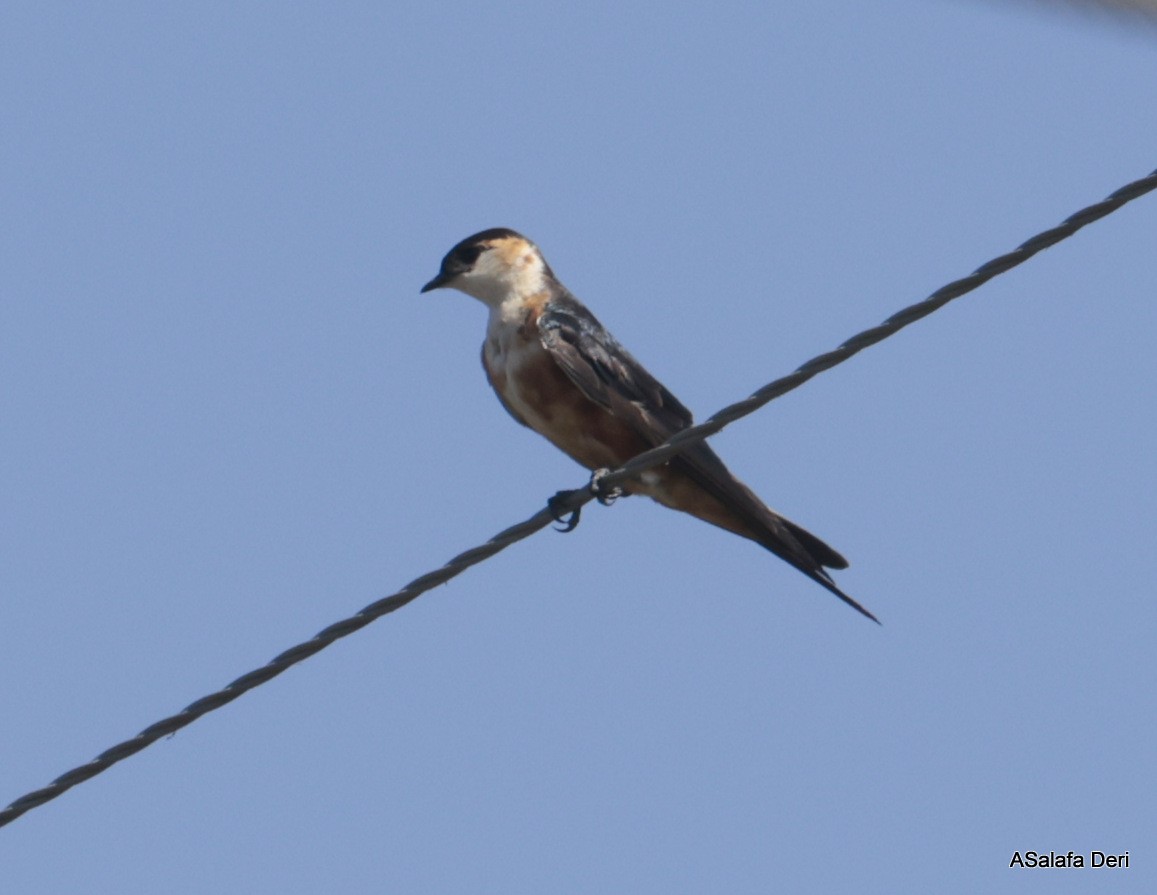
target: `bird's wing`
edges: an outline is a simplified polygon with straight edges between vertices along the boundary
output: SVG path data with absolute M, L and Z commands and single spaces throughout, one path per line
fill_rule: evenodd
M 550 301 L 544 308 L 537 321 L 541 341 L 558 365 L 587 398 L 610 412 L 627 425 L 649 445 L 659 445 L 675 432 L 692 425 L 692 413 L 683 405 L 612 337 L 583 305 L 570 295 Z
M 548 303 L 537 321 L 542 343 L 569 378 L 586 396 L 625 423 L 650 446 L 661 444 L 675 433 L 692 425 L 692 413 L 618 343 L 579 301 L 569 296 Z M 670 460 L 671 467 L 687 475 L 707 491 L 761 525 L 768 525 L 767 510 L 731 473 L 706 443 L 701 441 Z M 784 531 L 789 542 L 793 537 Z
M 649 445 L 656 446 L 693 423 L 692 413 L 625 350 L 578 300 L 568 294 L 547 304 L 537 320 L 541 341 L 565 374 L 586 396 L 624 422 Z M 744 485 L 733 476 L 713 450 L 702 440 L 668 462 L 672 468 L 688 476 L 700 487 L 717 498 L 750 525 L 760 543 L 814 577 L 818 573 L 827 587 L 831 582 L 820 567 L 847 568 L 847 561 L 835 550 L 803 528 L 771 511 Z
M 653 447 L 692 424 L 692 414 L 603 328 L 596 318 L 575 298 L 567 293 L 547 303 L 537 321 L 541 342 L 562 370 L 587 398 L 612 413 Z M 735 478 L 706 443 L 701 440 L 670 460 L 670 468 L 683 474 L 719 501 L 746 524 L 752 538 L 872 620 L 878 621 L 874 615 L 837 586 L 824 567 L 847 568 L 847 560 L 823 541 L 766 507 L 747 487 Z

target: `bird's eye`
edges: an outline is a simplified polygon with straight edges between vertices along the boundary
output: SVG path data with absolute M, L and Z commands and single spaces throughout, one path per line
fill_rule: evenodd
M 463 266 L 467 268 L 472 267 L 483 251 L 483 246 L 479 245 L 471 245 L 461 249 L 458 254 L 458 259 Z

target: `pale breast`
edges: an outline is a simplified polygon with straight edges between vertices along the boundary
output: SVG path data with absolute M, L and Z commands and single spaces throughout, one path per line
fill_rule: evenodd
M 617 466 L 647 447 L 629 427 L 587 397 L 566 375 L 542 345 L 536 327 L 492 320 L 483 349 L 483 360 L 490 382 L 507 408 L 515 418 L 549 440 L 579 463 L 590 469 Z

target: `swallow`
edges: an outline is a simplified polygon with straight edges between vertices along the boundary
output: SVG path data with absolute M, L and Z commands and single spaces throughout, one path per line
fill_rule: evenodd
M 619 344 L 588 309 L 558 280 L 536 244 L 512 229 L 494 228 L 477 233 L 456 244 L 443 258 L 439 272 L 420 292 L 452 287 L 483 302 L 490 312 L 481 354 L 485 374 L 503 406 L 516 421 L 538 433 L 584 467 L 595 472 L 617 467 L 693 424 L 692 413 Z M 876 617 L 837 586 L 827 570 L 848 568 L 845 558 L 821 539 L 767 507 L 750 488 L 737 479 L 703 440 L 661 465 L 644 472 L 624 485 L 623 494 L 639 494 L 756 542 L 878 624 Z

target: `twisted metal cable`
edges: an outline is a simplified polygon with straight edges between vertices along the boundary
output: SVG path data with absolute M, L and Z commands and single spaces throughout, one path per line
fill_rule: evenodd
M 877 343 L 937 310 L 946 304 L 1026 261 L 1041 251 L 1071 236 L 1080 229 L 1106 216 L 1131 201 L 1157 188 L 1157 170 L 1119 189 L 1102 201 L 1072 214 L 1057 226 L 1034 236 L 1015 249 L 988 262 L 967 276 L 945 285 L 923 300 L 899 311 L 879 325 L 851 337 L 834 350 L 809 360 L 791 373 L 766 385 L 747 398 L 726 407 L 699 424 L 680 431 L 663 444 L 636 456 L 621 467 L 600 479 L 600 485 L 605 489 L 619 485 L 649 468 L 665 461 L 693 443 L 715 434 L 729 424 L 800 386 L 818 374 L 834 367 L 866 348 Z
M 501 531 L 484 544 L 461 553 L 438 569 L 416 578 L 400 590 L 365 607 L 355 615 L 327 627 L 312 638 L 286 650 L 261 667 L 239 677 L 220 690 L 194 702 L 176 714 L 151 725 L 133 737 L 106 750 L 91 761 L 61 775 L 45 787 L 22 796 L 0 812 L 1 827 L 154 743 L 226 704 L 382 616 L 401 608 L 422 594 L 554 522 L 556 512 L 578 510 L 596 496 L 586 487 L 571 491 L 555 503 L 554 509 L 545 508 L 526 520 Z M 1122 187 L 1103 201 L 1075 213 L 1058 226 L 1029 239 L 1018 248 L 987 263 L 968 276 L 944 286 L 924 300 L 893 315 L 878 326 L 855 335 L 832 351 L 811 359 L 790 374 L 768 384 L 745 399 L 724 408 L 700 424 L 681 431 L 662 445 L 637 456 L 599 481 L 604 493 L 752 412 L 800 385 L 990 280 L 1157 187 L 1157 170 L 1147 176 Z

